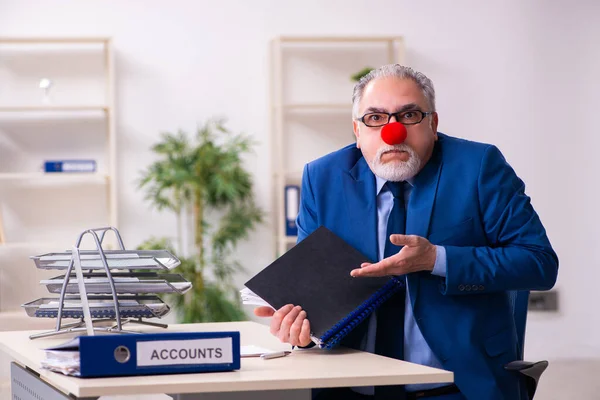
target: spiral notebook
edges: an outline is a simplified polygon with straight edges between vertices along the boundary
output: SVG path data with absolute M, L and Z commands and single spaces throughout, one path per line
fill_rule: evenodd
M 311 338 L 320 348 L 331 348 L 335 346 L 360 323 L 404 285 L 403 281 L 393 277 L 363 278 L 352 278 L 349 271 L 359 267 L 362 262 L 372 262 L 357 250 L 334 233 L 325 227 L 320 227 L 311 234 L 248 281 L 245 286 L 276 309 L 288 304 L 300 305 L 306 312 L 311 325 Z

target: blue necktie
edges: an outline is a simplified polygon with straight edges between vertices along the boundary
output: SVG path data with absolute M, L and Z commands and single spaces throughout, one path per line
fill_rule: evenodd
M 398 253 L 402 247 L 392 244 L 389 240 L 390 235 L 395 234 L 405 234 L 406 214 L 404 196 L 404 182 L 392 182 L 388 181 L 386 185 L 393 195 L 393 207 L 390 213 L 387 226 L 387 233 L 384 253 L 384 257 L 386 258 Z
M 377 309 L 377 327 L 375 353 L 384 356 L 403 360 L 404 328 L 404 312 L 406 291 L 404 289 L 399 291 Z M 390 234 L 405 234 L 406 214 L 404 195 L 404 182 L 389 182 L 385 184 L 394 196 L 393 205 L 388 221 L 386 241 L 384 249 L 384 257 L 386 258 L 398 253 L 402 247 L 391 244 L 389 240 Z M 379 386 L 374 388 L 376 400 L 385 399 L 404 399 L 404 386 Z

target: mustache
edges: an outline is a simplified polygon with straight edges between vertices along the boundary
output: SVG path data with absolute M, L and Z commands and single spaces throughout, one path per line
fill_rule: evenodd
M 404 151 L 408 153 L 412 156 L 414 152 L 414 151 L 411 147 L 404 143 L 396 145 L 386 145 L 377 150 L 376 159 L 379 160 L 384 153 L 391 151 Z

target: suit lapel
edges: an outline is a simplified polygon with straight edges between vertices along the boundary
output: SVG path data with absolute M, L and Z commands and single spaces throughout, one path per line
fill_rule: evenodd
M 349 237 L 356 238 L 354 243 L 355 247 L 371 260 L 378 261 L 377 232 L 376 184 L 374 175 L 370 169 L 365 159 L 361 157 L 345 177 L 344 183 L 346 196 L 347 212 L 350 232 Z
M 407 208 L 406 235 L 417 235 L 425 238 L 428 236 L 431 217 L 436 196 L 442 165 L 439 141 L 435 147 L 432 156 L 425 166 L 413 180 L 413 186 Z M 408 279 L 411 302 L 414 310 L 419 288 L 419 274 L 409 274 Z

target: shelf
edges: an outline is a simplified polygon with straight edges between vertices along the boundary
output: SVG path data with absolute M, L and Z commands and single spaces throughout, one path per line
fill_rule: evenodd
M 70 106 L 66 105 L 62 106 L 56 105 L 58 106 L 0 106 L 0 113 L 8 112 L 12 113 L 19 112 L 58 112 L 56 111 L 65 112 L 81 112 L 98 111 L 102 111 L 106 112 L 109 107 L 101 105 L 79 106 Z
M 103 184 L 107 183 L 109 180 L 109 176 L 105 174 L 95 173 L 0 173 L 0 181 L 4 181 L 19 180 L 23 181 L 28 180 L 43 180 L 50 181 L 71 182 L 76 183 L 85 182 Z
M 50 121 L 106 121 L 109 109 L 102 106 L 57 106 L 53 107 L 35 106 L 18 106 L 6 107 L 0 106 L 0 123 L 10 122 L 11 123 L 28 123 L 41 121 L 45 122 Z
M 381 43 L 393 42 L 398 41 L 402 41 L 403 38 L 391 36 L 380 36 L 382 37 L 374 36 L 357 37 L 315 36 L 309 37 L 295 36 L 283 36 L 278 39 L 282 43 L 337 43 L 335 44 L 343 43 L 366 43 L 370 42 Z
M 320 103 L 298 103 L 296 104 L 288 104 L 283 106 L 283 110 L 287 112 L 291 112 L 330 113 L 346 113 L 350 114 L 352 110 L 352 104 Z
M 0 37 L 0 44 L 82 44 L 105 43 L 109 42 L 111 38 L 105 37 L 93 37 L 87 38 L 75 37 L 71 38 L 65 37 L 58 37 L 54 38 L 44 37 L 35 37 L 27 38 L 17 37 L 13 38 L 9 37 Z
M 302 178 L 302 168 L 306 163 L 347 146 L 355 142 L 352 126 L 353 105 L 350 98 L 355 84 L 351 78 L 365 68 L 404 62 L 404 39 L 399 36 L 356 35 L 346 36 L 292 36 L 275 37 L 270 44 L 270 89 L 271 145 L 273 192 L 273 241 L 276 247 L 275 255 L 280 256 L 296 243 L 297 237 L 286 237 L 287 210 L 285 185 L 300 185 Z M 296 213 L 295 208 L 288 213 Z
M 118 144 L 115 98 L 115 55 L 111 38 L 104 37 L 0 37 L 0 74 L 3 80 L 0 92 L 0 157 L 0 203 L 2 239 L 0 246 L 0 259 L 4 269 L 11 268 L 10 273 L 17 270 L 34 254 L 69 249 L 74 243 L 73 229 L 79 232 L 82 226 L 118 226 L 117 148 Z M 94 172 L 45 173 L 43 168 L 44 160 L 77 160 L 95 160 L 97 164 Z M 17 287 L 9 282 L 0 281 L 0 291 L 10 300 L 2 307 L 18 302 L 19 293 L 39 293 L 38 282 L 29 282 L 28 276 L 18 273 Z M 106 248 L 115 248 L 116 238 L 106 237 Z M 87 248 L 94 247 L 92 238 L 84 238 L 82 243 Z M 3 319 L 11 316 L 0 312 L 0 321 L 9 326 L 14 323 Z M 18 312 L 28 321 L 39 322 L 37 318 L 29 318 L 22 309 Z M 51 80 L 47 91 L 43 79 Z M 50 329 L 55 322 L 50 321 Z

